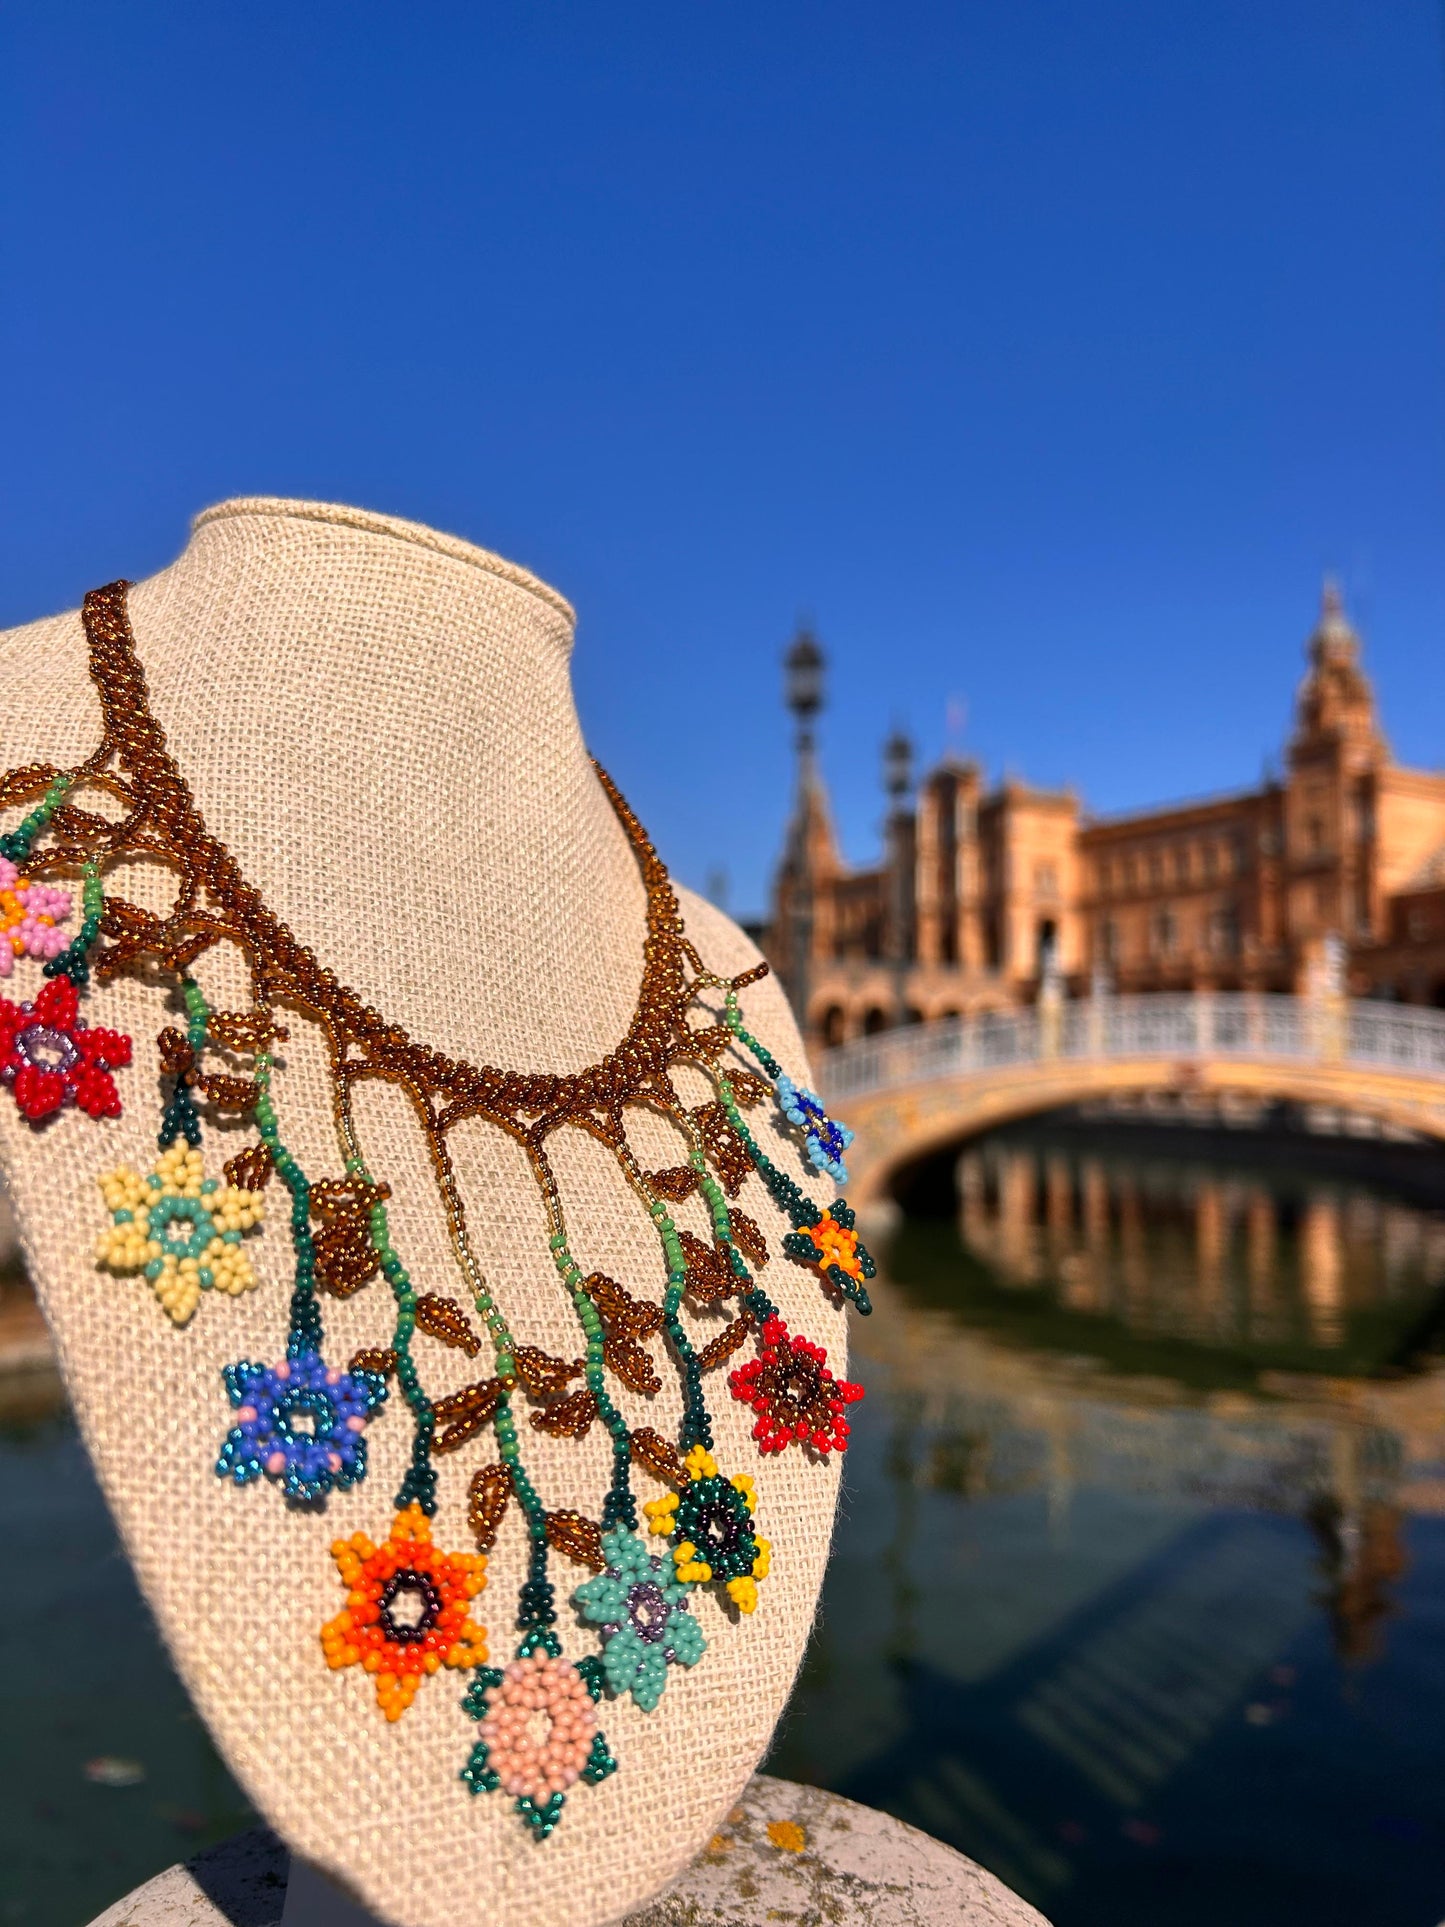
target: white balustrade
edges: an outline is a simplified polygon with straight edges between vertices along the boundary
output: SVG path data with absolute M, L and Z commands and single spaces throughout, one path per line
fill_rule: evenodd
M 1445 1012 L 1367 1001 L 1339 1002 L 1265 993 L 1194 993 L 1110 997 L 992 1012 L 898 1029 L 836 1048 L 822 1056 L 819 1067 L 822 1090 L 835 1103 L 870 1092 L 1053 1060 L 1234 1059 L 1328 1061 L 1445 1079 Z

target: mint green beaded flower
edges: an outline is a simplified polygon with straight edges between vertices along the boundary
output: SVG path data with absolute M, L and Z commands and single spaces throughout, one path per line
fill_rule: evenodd
M 586 1619 L 602 1628 L 604 1643 L 601 1658 L 605 1681 L 617 1697 L 630 1690 L 643 1712 L 653 1711 L 662 1696 L 671 1663 L 692 1667 L 703 1655 L 707 1643 L 686 1603 L 690 1587 L 673 1577 L 672 1562 L 650 1555 L 643 1541 L 621 1527 L 603 1535 L 602 1548 L 608 1567 L 576 1591 L 574 1601 Z

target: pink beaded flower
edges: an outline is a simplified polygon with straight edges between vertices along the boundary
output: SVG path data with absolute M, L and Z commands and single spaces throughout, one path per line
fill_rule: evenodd
M 573 1662 L 548 1656 L 541 1648 L 505 1667 L 499 1684 L 485 1689 L 486 1712 L 478 1732 L 487 1749 L 488 1764 L 504 1791 L 515 1797 L 525 1797 L 539 1807 L 574 1785 L 587 1767 L 597 1733 L 596 1707 L 585 1681 Z
M 17 1005 L 0 997 L 0 1084 L 9 1084 L 19 1110 L 32 1123 L 39 1123 L 71 1103 L 94 1119 L 120 1116 L 121 1102 L 112 1072 L 131 1063 L 132 1038 L 115 1030 L 87 1026 L 79 1016 L 78 991 L 69 977 L 61 974 L 48 982 L 32 1002 Z
M 71 894 L 26 878 L 9 859 L 0 858 L 0 980 L 11 976 L 15 959 L 23 956 L 49 962 L 66 947 L 67 938 L 58 926 L 69 917 L 72 907 Z

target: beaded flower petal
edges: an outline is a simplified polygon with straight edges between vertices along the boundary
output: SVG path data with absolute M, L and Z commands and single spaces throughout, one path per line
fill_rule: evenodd
M 288 1500 L 314 1501 L 334 1488 L 345 1490 L 365 1477 L 367 1462 L 363 1427 L 385 1400 L 388 1386 L 382 1374 L 365 1370 L 345 1371 L 329 1365 L 312 1349 L 271 1366 L 245 1361 L 223 1367 L 223 1378 L 238 1421 L 224 1440 L 216 1466 L 217 1474 L 243 1484 L 264 1475 L 282 1482 Z
M 827 1351 L 800 1335 L 792 1336 L 782 1318 L 774 1314 L 764 1321 L 761 1332 L 761 1354 L 730 1374 L 731 1394 L 759 1414 L 752 1433 L 764 1454 L 781 1452 L 794 1442 L 808 1445 L 823 1455 L 846 1448 L 850 1432 L 844 1409 L 864 1396 L 862 1384 L 836 1378 L 826 1365 Z
M 70 894 L 26 877 L 11 860 L 0 856 L 0 980 L 10 977 L 16 958 L 27 957 L 47 961 L 59 956 L 66 946 L 67 936 L 58 926 L 69 918 L 73 904 Z
M 766 1577 L 770 1566 L 770 1543 L 753 1533 L 751 1521 L 757 1505 L 753 1482 L 746 1474 L 723 1478 L 711 1453 L 695 1445 L 683 1461 L 688 1476 L 680 1491 L 643 1505 L 651 1534 L 671 1537 L 676 1579 L 697 1585 L 720 1579 L 739 1610 L 750 1614 L 757 1605 L 757 1581 Z
M 573 1600 L 586 1619 L 602 1628 L 602 1663 L 607 1686 L 618 1697 L 629 1691 L 643 1711 L 653 1711 L 663 1694 L 670 1664 L 693 1666 L 706 1650 L 706 1641 L 687 1605 L 688 1587 L 631 1532 L 620 1528 L 602 1536 L 606 1569 L 574 1592 Z
M 160 1155 L 152 1171 L 145 1177 L 122 1165 L 96 1180 L 112 1216 L 112 1226 L 97 1239 L 96 1262 L 118 1273 L 144 1272 L 168 1316 L 178 1325 L 187 1324 L 199 1305 L 202 1292 L 212 1288 L 235 1296 L 254 1287 L 256 1279 L 248 1256 L 240 1249 L 242 1237 L 262 1220 L 265 1205 L 260 1195 L 205 1177 L 201 1152 L 178 1145 Z
M 848 1178 L 843 1156 L 854 1135 L 850 1129 L 830 1117 L 816 1094 L 780 1073 L 776 1081 L 777 1098 L 786 1118 L 802 1135 L 807 1156 L 815 1168 L 829 1175 L 838 1184 L 847 1184 Z
M 89 1026 L 80 1019 L 78 991 L 69 976 L 56 975 L 30 1003 L 15 1004 L 0 998 L 0 1082 L 10 1087 L 20 1112 L 35 1125 L 71 1103 L 94 1119 L 120 1116 L 122 1107 L 112 1072 L 130 1063 L 133 1049 L 130 1037 L 115 1030 Z
M 333 1543 L 331 1551 L 348 1594 L 345 1609 L 320 1630 L 327 1664 L 333 1671 L 359 1664 L 375 1678 L 377 1702 L 389 1722 L 402 1717 L 422 1679 L 442 1667 L 467 1668 L 483 1664 L 487 1658 L 486 1631 L 469 1618 L 469 1603 L 484 1588 L 486 1559 L 481 1555 L 444 1553 L 432 1543 L 430 1521 L 415 1502 L 395 1515 L 388 1537 L 377 1547 L 361 1532 Z

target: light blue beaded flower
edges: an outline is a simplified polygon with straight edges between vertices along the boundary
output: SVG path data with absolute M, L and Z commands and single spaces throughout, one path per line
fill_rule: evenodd
M 609 1690 L 617 1697 L 630 1690 L 643 1712 L 653 1711 L 663 1694 L 670 1664 L 695 1665 L 706 1649 L 706 1640 L 687 1606 L 688 1585 L 675 1580 L 672 1561 L 650 1555 L 643 1541 L 622 1527 L 605 1534 L 602 1543 L 607 1569 L 580 1587 L 572 1598 L 586 1619 L 602 1628 L 604 1643 L 600 1661 Z
M 785 1117 L 802 1134 L 807 1155 L 815 1168 L 828 1174 L 841 1186 L 849 1181 L 842 1156 L 855 1135 L 848 1127 L 831 1119 L 816 1094 L 796 1084 L 784 1074 L 776 1080 L 776 1093 Z

